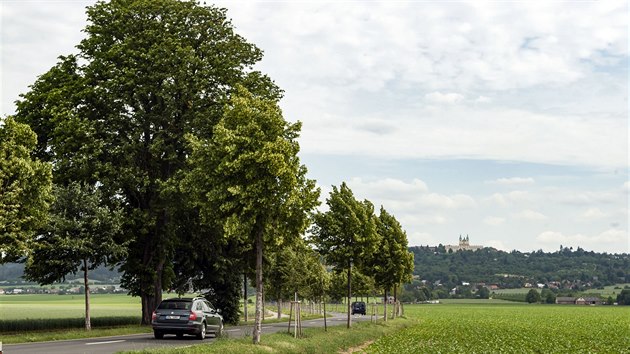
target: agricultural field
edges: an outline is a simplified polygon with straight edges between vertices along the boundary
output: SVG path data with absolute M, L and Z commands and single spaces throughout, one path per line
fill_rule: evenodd
M 630 353 L 630 306 L 608 306 L 539 305 L 512 303 L 489 303 L 478 300 L 478 304 L 464 304 L 414 305 L 405 307 L 406 317 L 419 321 L 415 325 L 379 339 L 366 348 L 366 352 L 371 353 L 513 353 Z
M 48 318 L 83 318 L 85 309 L 84 300 L 84 295 L 61 295 L 39 294 L 31 295 L 27 294 L 25 295 L 4 295 L 0 296 L 0 319 L 5 320 Z M 132 316 L 136 316 L 140 317 L 140 299 L 137 297 L 132 297 L 125 294 L 92 294 L 90 297 L 91 311 L 91 317 Z

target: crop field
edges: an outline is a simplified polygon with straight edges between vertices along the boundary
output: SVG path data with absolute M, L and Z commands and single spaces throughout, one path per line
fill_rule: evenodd
M 76 317 L 80 318 L 84 316 L 85 307 L 83 295 L 49 295 L 4 295 L 0 296 L 0 319 L 4 320 L 47 318 L 72 318 Z M 136 316 L 140 317 L 140 299 L 136 297 L 132 297 L 125 294 L 94 294 L 90 296 L 91 317 L 116 316 Z
M 481 302 L 477 305 L 469 304 L 410 305 L 405 307 L 406 316 L 417 320 L 418 324 L 379 339 L 366 348 L 367 353 L 630 353 L 630 306 L 589 306 L 510 304 L 488 303 Z

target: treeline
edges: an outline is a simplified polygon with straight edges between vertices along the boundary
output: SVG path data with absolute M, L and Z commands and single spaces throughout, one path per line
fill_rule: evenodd
M 518 251 L 506 252 L 490 248 L 485 248 L 475 251 L 447 252 L 443 246 L 432 247 L 428 246 L 410 247 L 414 255 L 414 274 L 432 284 L 442 284 L 449 289 L 460 285 L 464 282 L 475 284 L 479 283 L 494 284 L 500 288 L 519 288 L 529 284 L 533 285 L 542 284 L 550 287 L 565 288 L 579 290 L 616 284 L 630 282 L 630 254 L 611 254 L 586 251 L 579 247 L 575 250 L 561 246 L 557 252 L 522 252 Z
M 346 276 L 346 296 L 350 298 L 353 275 L 359 274 L 384 291 L 410 279 L 413 263 L 405 235 L 396 219 L 382 208 L 377 216 L 370 201 L 357 201 L 346 184 L 332 188 L 326 212 L 316 212 L 320 191 L 298 158 L 301 124 L 286 121 L 278 104 L 283 92 L 269 77 L 253 68 L 262 58 L 262 51 L 235 32 L 225 10 L 191 1 L 161 0 L 99 2 L 87 8 L 86 38 L 77 45 L 78 54 L 59 57 L 59 62 L 35 81 L 17 103 L 16 115 L 4 118 L 0 127 L 0 263 L 25 262 L 25 278 L 43 284 L 58 282 L 70 274 L 84 277 L 86 304 L 86 329 L 90 329 L 88 274 L 101 266 L 117 266 L 122 274 L 121 286 L 142 299 L 142 324 L 150 324 L 152 312 L 161 301 L 163 291 L 204 290 L 228 322 L 236 322 L 244 277 L 256 286 L 256 312 L 252 341 L 260 342 L 263 294 L 284 298 L 289 291 L 319 299 L 327 293 L 327 266 Z M 312 238 L 304 240 L 308 229 Z
M 28 283 L 32 283 L 23 278 L 24 272 L 25 264 L 21 263 L 7 263 L 5 264 L 0 264 L 0 282 L 3 284 L 10 285 Z M 102 266 L 90 271 L 90 281 L 94 281 L 105 282 L 111 284 L 115 284 L 120 281 L 121 273 L 116 270 L 105 266 Z M 68 274 L 66 281 L 70 279 L 72 274 Z

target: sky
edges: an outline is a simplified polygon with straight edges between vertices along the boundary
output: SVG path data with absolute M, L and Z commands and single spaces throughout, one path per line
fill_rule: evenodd
M 322 203 L 332 188 L 345 181 L 358 199 L 367 199 L 396 216 L 406 231 L 410 245 L 457 244 L 459 235 L 469 235 L 470 243 L 510 251 L 556 251 L 561 246 L 613 253 L 630 253 L 629 210 L 628 22 L 628 1 L 523 2 L 403 1 L 221 1 L 213 3 L 226 9 L 237 32 L 266 53 L 256 69 L 266 73 L 286 92 L 280 104 L 286 120 L 303 122 L 300 157 L 322 190 Z M 94 1 L 50 0 L 1 0 L 0 4 L 1 22 L 1 117 L 14 113 L 14 102 L 36 78 L 55 64 L 57 56 L 75 53 L 86 23 L 85 7 Z

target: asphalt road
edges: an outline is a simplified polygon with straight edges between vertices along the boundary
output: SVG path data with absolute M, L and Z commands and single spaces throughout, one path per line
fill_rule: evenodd
M 198 340 L 192 336 L 186 336 L 182 339 L 178 339 L 174 336 L 166 336 L 161 340 L 154 339 L 152 333 L 143 334 L 103 337 L 83 339 L 21 344 L 4 344 L 2 354 L 35 354 L 39 353 L 54 354 L 105 354 L 156 347 L 179 347 L 209 343 L 215 340 L 212 336 L 203 341 Z M 227 335 L 232 338 L 241 338 L 252 334 L 253 326 L 244 326 L 226 327 Z M 262 329 L 263 334 L 284 331 L 288 329 L 288 322 L 283 323 L 263 324 Z M 345 324 L 346 314 L 334 314 L 327 319 L 329 326 Z M 324 327 L 324 322 L 322 318 L 302 322 L 302 328 L 317 327 Z M 369 321 L 371 316 L 354 315 L 352 321 Z

